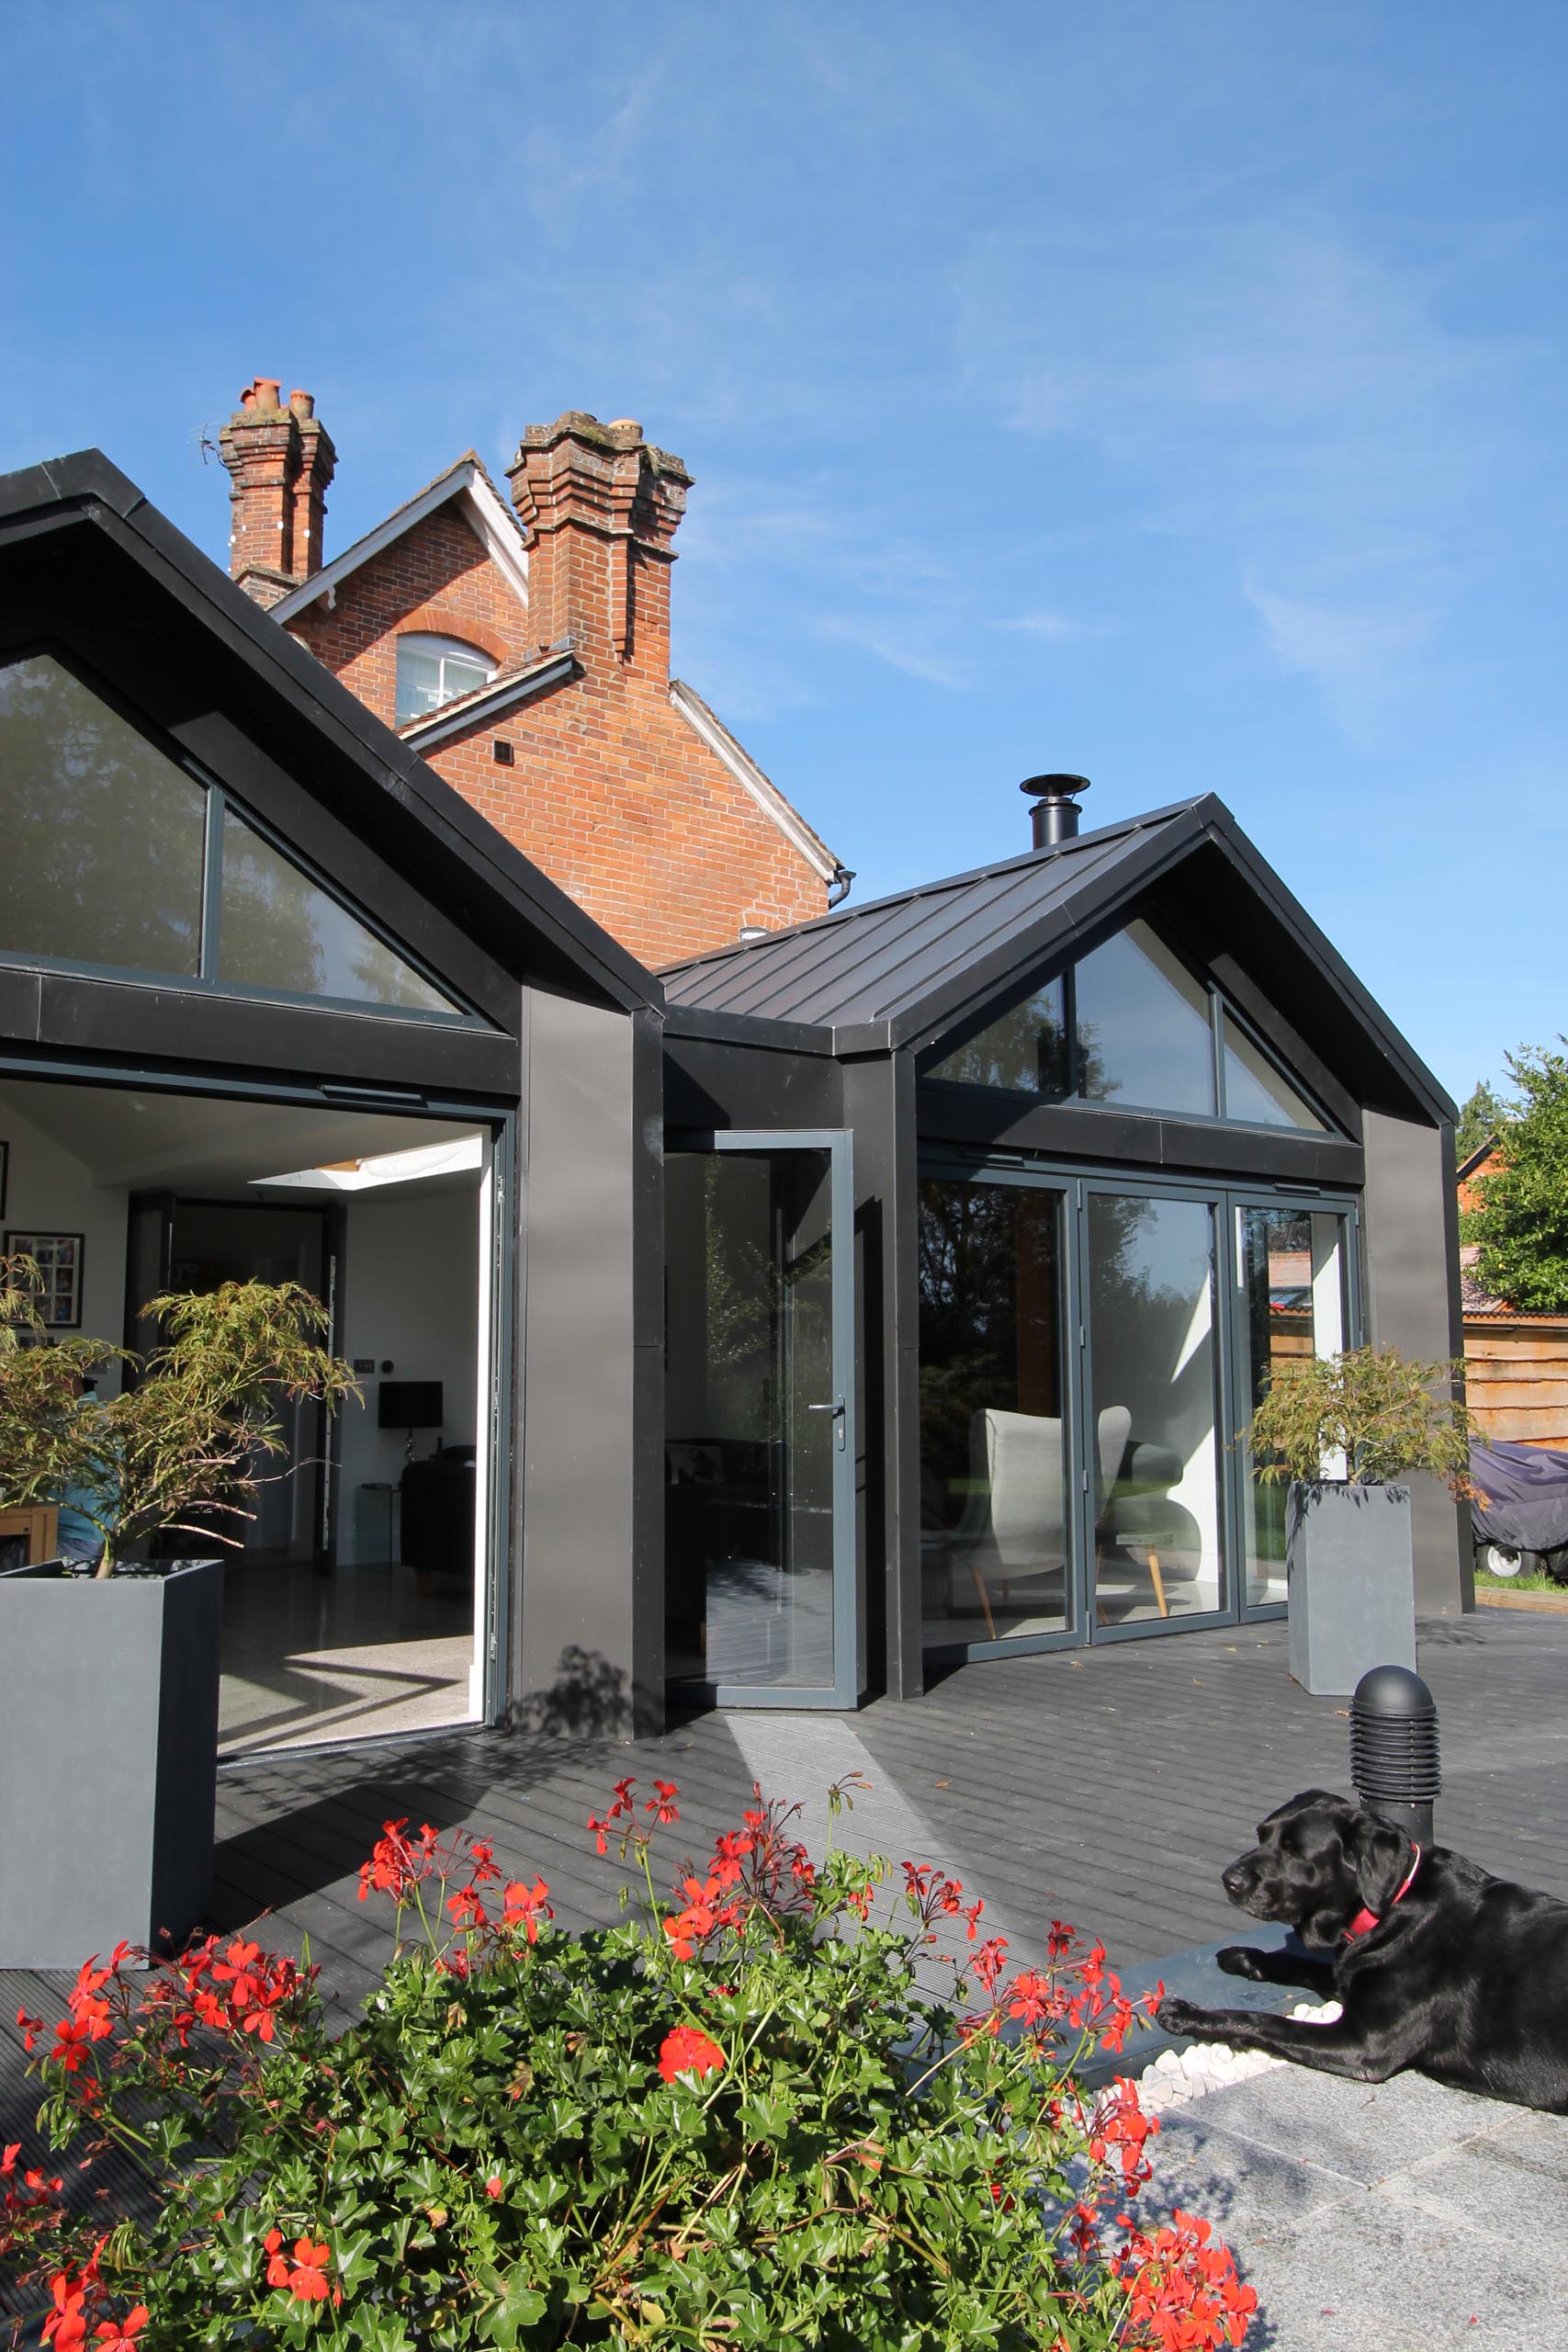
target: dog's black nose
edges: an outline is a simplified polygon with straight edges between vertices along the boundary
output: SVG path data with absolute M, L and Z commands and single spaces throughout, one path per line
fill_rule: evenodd
M 1243 1863 L 1236 1862 L 1227 1867 L 1222 1873 L 1222 1883 L 1228 1897 L 1239 1903 L 1250 1890 L 1252 1882 L 1251 1873 Z

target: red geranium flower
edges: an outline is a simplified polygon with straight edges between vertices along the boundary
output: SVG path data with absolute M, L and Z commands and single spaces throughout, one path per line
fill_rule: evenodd
M 692 1959 L 697 1945 L 721 1928 L 738 1926 L 740 1915 L 736 1905 L 720 1904 L 726 1889 L 722 1874 L 713 1871 L 704 1882 L 689 1875 L 676 1892 L 688 1897 L 685 1909 L 663 1919 L 662 1926 L 677 1958 Z
M 150 2314 L 145 2304 L 137 2304 L 121 2322 L 109 2321 L 99 2324 L 96 2332 L 96 2339 L 102 2352 L 138 2352 L 135 2340 Z
M 274 2230 L 264 2242 L 273 2255 L 267 2271 L 268 2284 L 287 2290 L 291 2298 L 305 2302 L 324 2301 L 334 2295 L 325 2274 L 331 2260 L 330 2244 L 313 2245 L 308 2235 L 301 2236 L 293 2245 L 291 2264 L 273 2245 L 281 2245 L 281 2234 Z
M 1008 1991 L 1007 2005 L 1010 2015 L 1021 2020 L 1027 2025 L 1035 2025 L 1052 2018 L 1060 2011 L 1055 1987 L 1050 1977 L 1033 1970 L 1020 1971 Z
M 547 1901 L 548 1886 L 542 1877 L 537 1877 L 532 1888 L 521 1881 L 507 1883 L 502 1893 L 503 1922 L 512 1925 L 521 1921 L 525 1924 L 527 1941 L 531 1944 L 537 1940 L 540 1919 L 552 1920 L 555 1913 Z
M 678 1810 L 672 1801 L 678 1793 L 677 1784 L 658 1779 L 654 1781 L 655 1798 L 645 1802 L 645 1811 L 655 1815 L 659 1824 L 667 1824 L 680 1819 Z
M 672 2082 L 682 2074 L 689 2073 L 700 2078 L 708 2073 L 719 2071 L 726 2062 L 723 2051 L 710 2037 L 699 2030 L 688 2027 L 679 2027 L 668 2033 L 660 2047 L 659 2072 L 666 2082 Z
M 367 1900 L 372 1890 L 389 1894 L 401 1905 L 414 1883 L 429 1876 L 434 1867 L 440 1832 L 431 1824 L 422 1825 L 416 1841 L 406 1838 L 407 1815 L 383 1824 L 383 1836 L 375 1843 L 370 1860 L 360 1867 L 359 1900 Z
M 476 1884 L 470 1883 L 447 1899 L 446 1908 L 459 1930 L 482 1928 L 489 1924 L 489 1917 L 482 1896 Z
M 241 2009 L 253 2006 L 265 1990 L 265 1963 L 260 1945 L 236 1938 L 228 1947 L 223 1960 L 212 1966 L 214 1979 L 232 1983 L 231 2000 Z M 257 1962 L 263 1962 L 263 1971 L 256 1968 Z
M 85 2300 L 90 2285 L 94 2284 L 94 2269 L 91 2264 L 79 2278 L 73 2280 L 68 2271 L 61 2271 L 49 2281 L 53 2307 L 41 2330 L 41 2344 L 53 2346 L 56 2352 L 77 2352 L 85 2342 L 86 2327 Z
M 62 2021 L 55 2026 L 56 2047 L 50 2054 L 66 2072 L 75 2072 L 81 2065 L 90 2042 L 97 2037 L 89 2029 L 73 2018 Z

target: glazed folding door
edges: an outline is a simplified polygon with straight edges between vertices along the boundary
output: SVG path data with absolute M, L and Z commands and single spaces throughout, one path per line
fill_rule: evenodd
M 852 1705 L 856 1693 L 854 1507 L 852 1210 L 848 1136 L 816 1132 L 787 1135 L 729 1134 L 667 1159 L 666 1446 L 667 1671 L 673 1686 L 728 1705 Z
M 1225 1609 L 1220 1342 L 1217 1328 L 1216 1204 L 1208 1200 L 1091 1189 L 1087 1203 L 1088 1356 L 1092 1424 L 1098 1435 L 1093 1477 L 1094 1638 L 1159 1621 L 1212 1614 Z

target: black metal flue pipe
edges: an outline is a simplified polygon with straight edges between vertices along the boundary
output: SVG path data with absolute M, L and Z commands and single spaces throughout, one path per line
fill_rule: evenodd
M 1434 1838 L 1434 1803 L 1440 1792 L 1438 1713 L 1432 1693 L 1423 1679 L 1406 1668 L 1390 1665 L 1371 1669 L 1359 1680 L 1350 1709 L 1350 1776 L 1363 1805 L 1393 1823 L 1425 1848 Z
M 1089 780 L 1078 775 L 1043 775 L 1024 781 L 1019 787 L 1023 794 L 1033 798 L 1036 804 L 1032 809 L 1033 846 L 1037 849 L 1053 846 L 1077 836 L 1081 812 L 1077 796 L 1089 788 Z

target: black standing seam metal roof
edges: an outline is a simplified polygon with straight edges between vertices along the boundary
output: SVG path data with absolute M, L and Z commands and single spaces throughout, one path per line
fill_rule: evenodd
M 1355 1020 L 1435 1119 L 1451 1122 L 1458 1114 L 1446 1092 L 1214 795 L 1204 795 L 991 865 L 819 918 L 808 924 L 668 968 L 660 974 L 673 1025 L 682 1013 L 793 1023 L 819 1031 L 838 1053 L 874 1053 L 924 1041 L 966 1018 L 1035 967 L 1077 952 L 1079 940 L 1111 926 L 1141 892 L 1207 843 L 1221 852 L 1240 880 L 1311 959 Z
M 886 1022 L 924 1008 L 952 982 L 972 982 L 977 958 L 1033 932 L 1069 907 L 1089 883 L 1106 879 L 1130 854 L 1203 803 L 1184 803 L 1077 838 L 1047 853 L 1036 852 L 836 913 L 787 932 L 670 968 L 660 975 L 670 1005 L 840 1027 Z

